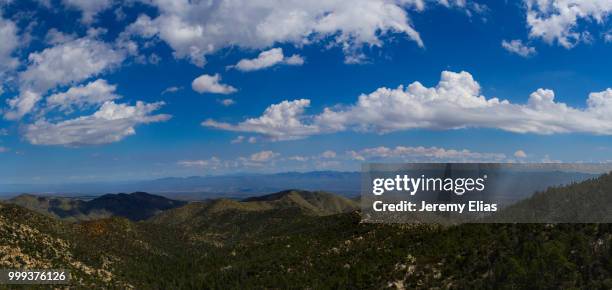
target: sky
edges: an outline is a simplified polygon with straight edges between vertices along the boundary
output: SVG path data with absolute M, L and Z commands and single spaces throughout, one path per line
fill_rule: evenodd
M 173 1 L 161 0 L 60 0 L 14 1 L 0 0 L 0 183 L 56 183 L 147 179 L 171 176 L 213 175 L 241 173 L 328 170 L 357 171 L 364 162 L 612 162 L 612 3 L 608 0 L 531 0 L 517 1 L 419 0 L 291 1 L 249 0 Z

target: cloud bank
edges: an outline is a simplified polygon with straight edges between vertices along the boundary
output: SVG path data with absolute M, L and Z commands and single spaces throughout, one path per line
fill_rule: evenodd
M 310 104 L 310 100 L 306 99 L 282 102 L 268 107 L 262 116 L 245 120 L 236 124 L 218 122 L 210 119 L 203 122 L 203 126 L 224 130 L 242 132 L 259 133 L 273 140 L 288 140 L 304 138 L 313 135 L 345 131 L 372 132 L 382 134 L 397 131 L 420 129 L 444 130 L 470 128 L 492 128 L 517 133 L 547 134 L 568 133 L 584 133 L 600 135 L 612 135 L 612 89 L 592 93 L 588 96 L 585 108 L 574 108 L 555 100 L 554 91 L 541 88 L 531 94 L 525 104 L 518 104 L 496 98 L 487 98 L 480 94 L 480 86 L 468 72 L 457 72 L 444 71 L 438 84 L 434 87 L 426 87 L 419 82 L 393 89 L 382 87 L 371 93 L 361 95 L 354 104 L 325 108 L 322 113 L 315 115 L 306 115 L 305 110 Z
M 228 159 L 221 159 L 214 156 L 209 158 L 190 160 L 181 160 L 176 163 L 179 167 L 222 171 L 226 170 L 250 168 L 266 168 L 278 170 L 315 170 L 355 168 L 355 164 L 363 162 L 488 162 L 513 162 L 504 153 L 477 152 L 464 149 L 456 149 L 436 147 L 410 146 L 399 146 L 393 147 L 380 146 L 337 152 L 328 149 L 320 153 L 311 155 L 293 155 L 285 156 L 280 153 L 268 150 L 256 152 L 246 156 Z
M 176 57 L 189 59 L 196 65 L 203 66 L 206 62 L 205 57 L 223 48 L 233 46 L 254 49 L 264 49 L 279 43 L 291 43 L 299 46 L 323 41 L 342 48 L 347 55 L 355 54 L 363 45 L 374 46 L 383 46 L 382 35 L 395 33 L 404 35 L 422 47 L 424 42 L 413 26 L 407 13 L 409 9 L 422 11 L 425 7 L 424 2 L 419 0 L 356 0 L 352 1 L 334 0 L 323 0 L 303 1 L 297 0 L 275 1 L 262 0 L 228 1 L 172 1 L 154 0 L 149 2 L 159 10 L 159 15 L 153 18 L 142 14 L 126 31 L 126 35 L 133 35 L 146 38 L 159 38 L 168 44 L 174 51 Z

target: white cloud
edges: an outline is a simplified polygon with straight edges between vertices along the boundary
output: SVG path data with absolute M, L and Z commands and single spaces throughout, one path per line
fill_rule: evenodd
M 19 74 L 20 94 L 12 99 L 7 100 L 9 108 L 4 115 L 7 119 L 18 119 L 29 113 L 42 98 L 43 94 L 59 85 L 71 85 L 100 74 L 117 66 L 123 62 L 125 55 L 122 51 L 115 50 L 109 44 L 87 37 L 69 41 L 45 49 L 40 52 L 31 53 L 28 58 L 29 62 L 27 68 Z
M 10 151 L 10 148 L 4 147 L 5 146 L 0 146 L 0 153 L 4 153 Z
M 254 168 L 265 169 L 272 172 L 297 170 L 301 171 L 327 169 L 331 168 L 335 169 L 354 170 L 357 163 L 365 161 L 378 162 L 494 162 L 512 162 L 504 153 L 475 152 L 465 149 L 454 149 L 435 147 L 410 147 L 404 146 L 390 147 L 381 146 L 345 151 L 342 155 L 330 150 L 311 155 L 292 155 L 284 158 L 280 153 L 269 150 L 260 151 L 247 156 L 238 157 L 225 160 L 214 157 L 207 159 L 183 160 L 177 162 L 178 166 L 190 168 L 203 168 L 217 170 Z M 247 139 L 242 136 L 241 142 Z
M 163 114 L 152 115 L 152 113 L 160 108 L 164 102 L 150 103 L 149 104 L 138 101 L 135 106 L 131 106 L 123 104 L 115 104 L 112 100 L 103 104 L 99 110 L 92 115 L 80 117 L 55 123 L 51 123 L 45 120 L 40 120 L 25 127 L 25 137 L 31 144 L 40 145 L 51 145 L 74 146 L 105 144 L 119 141 L 128 136 L 135 134 L 135 126 L 149 123 L 167 121 L 171 116 Z
M 24 115 L 30 112 L 41 99 L 43 97 L 38 93 L 34 92 L 30 90 L 22 90 L 19 96 L 6 100 L 6 102 L 9 106 L 11 110 L 5 111 L 4 115 L 5 119 L 11 120 L 15 120 L 20 118 Z
M 65 6 L 77 9 L 82 12 L 82 18 L 81 20 L 85 23 L 91 23 L 96 15 L 101 12 L 111 7 L 113 3 L 112 4 L 112 0 L 62 0 Z
M 238 136 L 230 142 L 232 143 L 230 144 L 238 144 L 243 143 L 246 138 L 246 137 L 241 135 L 239 136 Z
M 506 155 L 499 153 L 487 153 L 473 152 L 467 149 L 459 150 L 434 147 L 410 147 L 398 146 L 394 148 L 390 148 L 383 146 L 368 148 L 357 151 L 348 151 L 347 154 L 352 158 L 359 161 L 384 159 L 384 160 L 417 161 L 458 162 L 498 162 L 506 160 Z
M 527 156 L 527 154 L 522 150 L 518 150 L 514 153 L 514 157 L 519 158 L 526 158 Z
M 229 85 L 223 84 L 219 82 L 221 82 L 221 78 L 219 74 L 211 75 L 204 74 L 193 80 L 192 85 L 192 89 L 197 92 L 202 94 L 204 93 L 227 94 L 231 94 L 237 92 L 237 89 Z
M 255 153 L 251 155 L 250 154 L 249 160 L 255 162 L 266 162 L 271 160 L 275 158 L 281 154 L 277 153 L 268 150 L 267 151 L 263 151 Z
M 223 166 L 223 162 L 218 158 L 214 156 L 210 158 L 202 160 L 184 160 L 177 162 L 178 165 L 182 167 L 195 167 L 213 169 L 213 170 L 222 168 Z
M 108 84 L 106 80 L 102 79 L 98 79 L 98 80 L 90 82 L 86 85 L 75 86 L 62 93 L 58 93 L 48 96 L 46 100 L 47 105 L 49 108 L 53 108 L 57 107 L 64 112 L 70 112 L 74 109 L 81 109 L 88 106 L 95 105 L 99 105 L 109 101 L 115 100 L 121 97 L 115 93 L 117 86 Z
M 0 15 L 0 80 L 2 80 L 5 73 L 14 69 L 19 65 L 18 59 L 13 56 L 13 54 L 19 45 L 19 38 L 17 34 L 18 29 L 14 22 L 4 19 Z
M 296 155 L 298 156 L 292 156 L 286 159 L 293 161 L 304 162 L 305 162 L 309 160 L 310 158 L 307 156 L 302 156 Z
M 612 1 L 608 0 L 525 0 L 527 8 L 527 23 L 530 30 L 529 35 L 533 38 L 540 38 L 551 44 L 555 42 L 566 48 L 571 48 L 586 37 L 591 36 L 587 31 L 578 31 L 577 29 L 580 25 L 579 21 L 591 21 L 603 26 L 608 17 L 612 12 Z
M 236 103 L 233 99 L 229 98 L 225 99 L 218 100 L 218 102 L 222 105 L 227 107 L 228 106 L 234 105 Z
M 271 1 L 266 0 L 218 1 L 174 1 L 154 0 L 150 2 L 159 9 L 159 15 L 153 19 L 143 16 L 127 29 L 127 34 L 136 34 L 146 38 L 157 37 L 169 44 L 178 58 L 188 58 L 197 65 L 204 65 L 206 56 L 226 47 L 234 46 L 252 49 L 264 49 L 279 43 L 290 43 L 299 46 L 315 42 L 325 41 L 343 48 L 347 55 L 353 54 L 363 46 L 383 46 L 382 35 L 393 33 L 402 34 L 416 42 L 420 46 L 424 46 L 420 36 L 414 28 L 407 14 L 407 9 L 424 10 L 424 1 L 388 0 L 329 0 L 303 1 L 299 0 Z
M 528 57 L 533 55 L 536 53 L 536 49 L 534 47 L 530 47 L 524 44 L 523 44 L 521 40 L 513 40 L 509 41 L 503 40 L 501 44 L 503 48 L 512 53 L 514 53 L 523 57 Z
M 366 132 L 386 133 L 396 131 L 416 129 L 433 129 L 440 130 L 470 128 L 494 128 L 517 133 L 551 134 L 576 132 L 603 135 L 612 135 L 612 88 L 601 92 L 591 93 L 587 100 L 586 108 L 574 108 L 560 102 L 555 102 L 553 90 L 539 89 L 530 95 L 526 104 L 515 104 L 496 98 L 486 98 L 480 94 L 480 86 L 467 71 L 458 73 L 444 71 L 437 86 L 429 88 L 416 81 L 407 87 L 401 86 L 395 89 L 380 88 L 369 94 L 360 96 L 355 104 L 336 108 L 327 108 L 319 115 L 304 115 L 304 109 L 310 105 L 310 101 L 306 99 L 287 101 L 269 107 L 261 117 L 248 119 L 237 124 L 222 123 L 211 120 L 204 121 L 201 125 L 225 130 L 257 133 L 265 135 L 273 140 L 287 140 L 303 138 L 312 135 L 350 130 Z
M 68 42 L 73 40 L 76 39 L 76 35 L 72 34 L 67 34 L 60 31 L 55 28 L 50 28 L 45 36 L 45 42 L 48 44 L 52 45 L 56 45 Z
M 254 71 L 263 69 L 268 68 L 274 66 L 278 64 L 295 65 L 301 65 L 304 63 L 304 59 L 298 55 L 293 55 L 290 57 L 286 57 L 284 56 L 282 48 L 274 48 L 269 50 L 261 52 L 256 59 L 243 59 L 238 62 L 234 67 L 241 71 Z
M 300 66 L 304 64 L 305 62 L 304 58 L 302 56 L 295 54 L 289 57 L 285 57 L 283 62 L 288 65 Z
M 321 154 L 321 157 L 329 159 L 331 158 L 335 158 L 337 154 L 336 153 L 336 152 L 329 150 L 325 151 Z
M 257 138 L 252 136 L 247 138 L 247 137 L 241 135 L 239 136 L 238 136 L 230 142 L 232 143 L 230 144 L 237 144 L 245 142 L 247 142 L 251 144 L 253 144 L 257 142 Z
M 202 122 L 203 126 L 216 128 L 224 130 L 243 132 L 252 132 L 266 135 L 275 140 L 283 140 L 298 139 L 310 135 L 315 134 L 319 132 L 319 128 L 314 125 L 306 125 L 302 123 L 302 116 L 305 110 L 310 104 L 310 100 L 304 99 L 292 101 L 284 101 L 279 104 L 272 105 L 266 109 L 261 117 L 249 119 L 236 125 L 218 122 L 210 119 Z
M 207 159 L 183 160 L 178 161 L 177 165 L 181 167 L 214 170 L 221 170 L 234 169 L 257 168 L 261 169 L 265 166 L 270 169 L 274 168 L 280 154 L 269 150 L 257 152 L 245 157 L 240 157 L 224 160 L 214 156 Z
M 527 104 L 513 104 L 508 101 L 495 98 L 488 99 L 480 94 L 480 86 L 468 72 L 455 73 L 444 71 L 436 88 L 427 88 L 417 81 L 405 88 L 401 86 L 395 89 L 381 88 L 370 94 L 360 96 L 357 103 L 343 110 L 326 109 L 323 114 L 316 117 L 316 122 L 322 130 L 331 131 L 344 130 L 348 128 L 361 131 L 373 131 L 382 133 L 420 128 L 437 129 L 484 128 L 495 128 L 518 133 L 526 133 L 547 134 L 576 132 L 612 135 L 612 115 L 608 115 L 612 108 L 612 89 L 599 93 L 594 93 L 589 96 L 586 109 L 572 108 L 563 103 L 555 102 L 553 90 L 539 89 L 530 95 Z
M 29 64 L 26 70 L 20 73 L 20 80 L 21 86 L 31 88 L 36 91 L 43 92 L 58 85 L 69 85 L 99 74 L 117 66 L 124 60 L 125 56 L 123 52 L 115 50 L 109 44 L 90 38 L 86 37 L 63 43 L 46 49 L 40 52 L 32 53 L 28 56 Z
M 161 92 L 162 95 L 175 93 L 183 89 L 181 88 L 183 87 L 174 86 L 172 86 L 165 89 Z
M 607 44 L 608 43 L 612 42 L 612 30 L 609 31 L 605 33 L 604 34 L 604 40 Z

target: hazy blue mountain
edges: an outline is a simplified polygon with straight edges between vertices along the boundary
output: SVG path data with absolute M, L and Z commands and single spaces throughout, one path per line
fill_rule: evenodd
M 310 191 L 325 191 L 352 197 L 359 195 L 361 188 L 361 172 L 317 171 L 315 172 L 291 172 L 271 174 L 246 174 L 214 176 L 171 177 L 149 180 L 111 183 L 111 182 L 51 185 L 28 185 L 24 184 L 0 185 L 0 196 L 6 198 L 24 193 L 32 193 L 38 195 L 48 194 L 69 196 L 96 195 L 107 193 L 130 192 L 148 192 L 174 199 L 185 200 L 204 200 L 212 198 L 240 198 L 282 191 L 288 188 L 297 188 Z M 585 180 L 598 176 L 595 174 L 572 172 L 551 171 L 547 172 L 500 172 L 489 174 L 496 179 L 496 191 L 505 198 L 521 199 L 552 186 L 557 186 Z
M 209 198 L 226 197 L 244 197 L 280 191 L 290 188 L 298 188 L 306 190 L 324 190 L 345 195 L 357 195 L 360 190 L 360 172 L 352 172 L 317 171 L 319 172 L 293 172 L 270 174 L 249 174 L 214 176 L 171 177 L 151 180 L 112 183 L 108 182 L 50 185 L 14 184 L 0 185 L 0 192 L 5 196 L 14 196 L 23 193 L 55 193 L 80 195 L 85 194 L 99 194 L 111 192 L 133 192 L 138 191 L 149 192 L 186 200 L 201 200 Z

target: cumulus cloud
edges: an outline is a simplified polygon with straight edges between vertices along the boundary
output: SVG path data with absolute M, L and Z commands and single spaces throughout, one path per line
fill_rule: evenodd
M 7 119 L 18 119 L 29 113 L 42 98 L 43 94 L 59 85 L 71 85 L 100 74 L 117 66 L 125 60 L 125 55 L 122 51 L 116 50 L 108 44 L 89 37 L 85 37 L 62 43 L 57 45 L 29 55 L 27 68 L 19 74 L 20 91 L 19 95 L 7 101 L 9 108 L 4 115 Z
M 101 12 L 111 7 L 113 3 L 112 0 L 62 0 L 63 4 L 68 7 L 80 10 L 82 13 L 82 22 L 87 23 L 91 23 L 96 15 Z
M 254 71 L 268 68 L 279 64 L 294 65 L 301 65 L 304 63 L 304 59 L 299 55 L 296 54 L 289 57 L 284 56 L 282 48 L 274 48 L 269 50 L 261 52 L 257 58 L 251 59 L 242 59 L 233 67 L 241 71 Z
M 434 147 L 412 147 L 398 146 L 394 148 L 380 146 L 378 147 L 368 148 L 356 151 L 348 151 L 347 154 L 352 158 L 359 161 L 387 159 L 412 162 L 419 161 L 454 162 L 499 162 L 506 159 L 505 154 L 499 153 L 487 153 L 473 152 L 467 149 L 459 150 Z
M 125 56 L 123 52 L 116 50 L 108 44 L 92 38 L 84 37 L 48 48 L 40 52 L 31 53 L 28 58 L 29 62 L 28 66 L 25 71 L 20 73 L 20 79 L 21 85 L 37 91 L 45 91 L 59 85 L 66 85 L 78 82 L 106 71 L 117 66 L 124 60 Z
M 606 22 L 608 17 L 612 12 L 612 1 L 606 0 L 525 0 L 527 11 L 527 23 L 530 30 L 529 35 L 533 38 L 540 38 L 551 44 L 555 42 L 566 48 L 571 48 L 581 41 L 590 38 L 590 33 L 587 31 L 578 31 L 579 21 L 590 21 L 602 25 Z
M 519 158 L 526 158 L 527 156 L 527 154 L 522 150 L 518 150 L 514 153 L 514 157 Z
M 117 86 L 108 84 L 106 80 L 102 79 L 98 79 L 87 84 L 73 87 L 65 92 L 53 94 L 47 97 L 46 103 L 49 108 L 54 108 L 56 107 L 65 112 L 70 112 L 75 109 L 81 109 L 93 105 L 99 105 L 111 100 L 115 100 L 121 97 L 115 93 Z
M 171 117 L 165 114 L 161 114 L 153 115 L 152 113 L 162 107 L 164 102 L 150 103 L 145 103 L 138 101 L 135 106 L 131 106 L 124 104 L 117 104 L 112 101 L 108 101 L 103 104 L 98 111 L 91 115 L 53 123 L 47 121 L 43 119 L 36 122 L 25 127 L 25 137 L 31 144 L 40 145 L 78 146 L 104 144 L 120 141 L 126 137 L 135 134 L 135 128 L 137 125 L 165 121 Z
M 523 57 L 528 57 L 533 55 L 536 53 L 536 49 L 534 47 L 530 47 L 524 44 L 523 44 L 521 40 L 513 40 L 509 41 L 503 40 L 501 44 L 503 48 L 512 53 L 519 55 Z
M 303 112 L 310 104 L 310 100 L 303 99 L 292 101 L 284 101 L 278 104 L 272 105 L 266 109 L 261 117 L 248 119 L 238 124 L 234 125 L 228 123 L 218 122 L 210 119 L 202 122 L 202 126 L 215 128 L 225 130 L 241 132 L 252 132 L 266 135 L 275 140 L 289 140 L 302 138 L 319 132 L 319 128 L 315 125 L 307 125 L 302 122 Z
M 5 111 L 4 115 L 5 119 L 11 120 L 15 120 L 20 118 L 31 111 L 40 100 L 41 100 L 42 96 L 38 93 L 26 89 L 26 90 L 21 91 L 19 96 L 6 100 L 10 110 Z
M 351 128 L 362 131 L 374 131 L 382 133 L 419 128 L 436 129 L 485 128 L 495 128 L 518 133 L 526 133 L 547 134 L 576 132 L 612 135 L 612 116 L 608 114 L 612 109 L 612 89 L 590 95 L 585 109 L 572 108 L 563 103 L 555 102 L 553 90 L 539 89 L 531 94 L 526 104 L 513 104 L 508 101 L 495 98 L 486 98 L 480 94 L 480 86 L 468 72 L 456 73 L 445 71 L 436 87 L 428 88 L 416 81 L 405 88 L 401 86 L 395 89 L 381 88 L 370 94 L 360 96 L 357 103 L 343 110 L 326 109 L 322 114 L 316 117 L 316 122 L 320 128 L 333 131 Z
M 223 84 L 221 82 L 221 78 L 219 74 L 211 75 L 204 74 L 193 80 L 192 85 L 192 89 L 197 92 L 203 94 L 203 93 L 226 94 L 231 94 L 237 92 L 237 89 L 229 85 Z
M 278 156 L 279 154 L 269 150 L 267 151 L 263 151 L 252 154 L 249 158 L 251 161 L 258 162 L 263 162 L 268 161 Z
M 203 126 L 232 131 L 257 133 L 265 135 L 273 140 L 289 140 L 303 138 L 311 135 L 351 130 L 365 132 L 387 133 L 395 131 L 417 129 L 431 129 L 440 130 L 470 128 L 494 128 L 517 133 L 549 134 L 574 132 L 605 135 L 612 135 L 612 89 L 589 94 L 585 108 L 574 108 L 554 100 L 554 91 L 545 89 L 539 89 L 530 95 L 526 104 L 516 104 L 496 98 L 487 98 L 480 94 L 480 86 L 469 73 L 444 71 L 438 84 L 434 87 L 425 87 L 419 82 L 391 89 L 383 87 L 369 94 L 360 95 L 355 104 L 327 108 L 319 115 L 306 115 L 303 110 L 311 104 L 309 100 L 305 99 L 283 102 L 270 106 L 261 117 L 251 118 L 237 124 L 223 123 L 212 120 L 203 121 Z
M 234 46 L 253 49 L 264 49 L 279 43 L 290 43 L 298 46 L 315 42 L 326 41 L 343 48 L 347 55 L 351 55 L 364 45 L 373 46 L 383 46 L 382 35 L 394 33 L 402 34 L 416 42 L 420 46 L 424 46 L 419 34 L 414 28 L 407 13 L 409 9 L 424 10 L 424 1 L 388 0 L 357 0 L 353 1 L 333 0 L 302 1 L 298 0 L 278 1 L 256 0 L 228 1 L 172 1 L 154 0 L 150 3 L 158 8 L 159 16 L 152 18 L 143 15 L 126 30 L 127 35 L 137 35 L 147 38 L 156 37 L 168 43 L 177 58 L 188 58 L 194 63 L 201 66 L 205 64 L 205 56 L 213 53 L 225 47 Z

